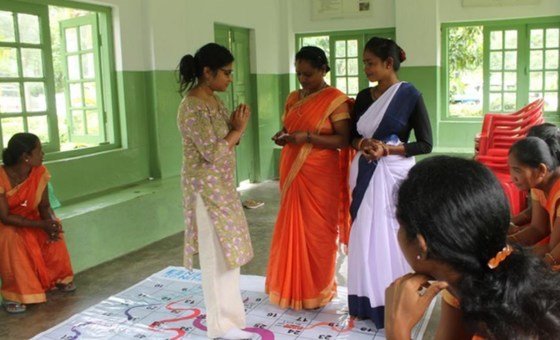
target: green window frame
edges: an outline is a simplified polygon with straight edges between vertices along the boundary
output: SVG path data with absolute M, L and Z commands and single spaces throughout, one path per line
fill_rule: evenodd
M 559 121 L 560 84 L 559 80 L 560 66 L 559 56 L 560 44 L 560 17 L 543 18 L 442 24 L 442 85 L 443 93 L 441 102 L 443 110 L 442 121 L 480 121 L 485 113 L 490 112 L 508 113 L 515 110 L 540 97 L 545 97 L 545 118 L 549 121 Z M 450 95 L 449 32 L 453 28 L 471 26 L 481 27 L 483 39 L 482 44 L 482 111 L 480 116 L 468 117 L 450 114 L 450 107 L 452 100 Z
M 355 98 L 359 91 L 371 85 L 363 71 L 362 62 L 362 54 L 365 44 L 371 37 L 376 36 L 391 39 L 395 39 L 395 32 L 394 28 L 381 29 L 352 31 L 323 32 L 296 34 L 296 46 L 297 50 L 306 45 L 315 45 L 324 49 L 329 59 L 330 71 L 326 81 L 348 95 Z
M 0 95 L 0 147 L 5 147 L 8 140 L 13 133 L 23 131 L 35 133 L 41 138 L 47 161 L 95 153 L 120 147 L 119 119 L 117 115 L 116 82 L 112 33 L 112 9 L 108 7 L 64 0 L 15 0 L 0 3 Z M 80 11 L 86 11 L 91 14 L 59 21 L 60 52 L 54 53 L 51 40 L 52 28 L 49 15 L 50 6 Z M 60 97 L 56 96 L 55 81 L 57 77 L 54 69 L 55 59 L 62 64 L 64 90 L 62 107 L 66 113 L 65 124 L 61 124 Z M 68 151 L 68 144 L 62 145 L 62 136 L 68 141 L 79 147 Z M 19 32 L 19 20 L 27 20 L 25 32 Z M 36 35 L 30 38 L 22 35 L 30 32 Z M 30 29 L 29 22 L 35 23 L 36 28 Z M 71 43 L 68 37 L 75 37 Z

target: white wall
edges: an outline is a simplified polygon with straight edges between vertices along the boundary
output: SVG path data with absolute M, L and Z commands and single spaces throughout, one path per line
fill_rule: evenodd
M 298 33 L 339 31 L 346 30 L 352 30 L 393 27 L 395 26 L 394 5 L 394 0 L 372 0 L 372 15 L 363 17 L 347 18 L 311 21 L 311 0 L 284 0 L 292 3 L 291 15 L 292 13 L 293 28 L 294 32 Z
M 484 20 L 505 19 L 551 16 L 560 15 L 560 0 L 540 0 L 539 5 L 523 5 L 505 6 L 483 7 L 462 7 L 461 0 L 440 0 L 439 9 L 441 22 L 454 22 Z

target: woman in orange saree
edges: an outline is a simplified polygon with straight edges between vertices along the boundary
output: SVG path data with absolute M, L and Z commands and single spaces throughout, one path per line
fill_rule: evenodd
M 281 204 L 273 235 L 267 272 L 266 291 L 271 302 L 283 308 L 302 309 L 312 309 L 326 305 L 336 295 L 335 266 L 339 233 L 341 243 L 347 243 L 349 220 L 349 193 L 347 185 L 347 171 L 349 164 L 348 144 L 349 140 L 349 98 L 342 92 L 325 84 L 323 78 L 329 70 L 325 53 L 319 48 L 306 46 L 296 54 L 296 70 L 302 89 L 291 93 L 287 99 L 283 120 L 284 128 L 272 138 L 277 144 L 283 146 L 280 167 Z
M 25 312 L 26 304 L 46 302 L 45 292 L 57 287 L 63 291 L 71 291 L 75 289 L 69 255 L 63 238 L 61 225 L 50 207 L 47 188 L 50 174 L 42 164 L 43 154 L 40 141 L 37 136 L 29 133 L 18 133 L 12 137 L 2 155 L 4 166 L 0 167 L 0 269 L 2 304 L 9 313 Z

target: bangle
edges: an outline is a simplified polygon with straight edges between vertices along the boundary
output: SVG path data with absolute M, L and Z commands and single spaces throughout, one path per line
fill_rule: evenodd
M 516 224 L 510 221 L 509 226 L 514 228 L 518 227 Z
M 558 264 L 556 260 L 552 255 L 551 253 L 546 253 L 545 256 L 545 258 L 549 258 L 551 262 L 551 265 L 556 265 Z
M 388 156 L 390 154 L 389 151 L 388 146 L 386 144 L 382 144 L 383 154 L 384 157 Z
M 306 139 L 306 143 L 311 143 L 311 135 L 309 131 L 307 131 Z
M 357 148 L 356 148 L 359 152 L 361 149 L 361 147 L 365 139 L 364 138 L 360 138 L 359 142 L 357 144 Z

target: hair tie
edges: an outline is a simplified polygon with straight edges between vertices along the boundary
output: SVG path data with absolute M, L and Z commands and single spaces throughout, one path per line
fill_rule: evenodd
M 498 267 L 502 261 L 503 261 L 513 252 L 513 248 L 508 244 L 506 244 L 506 246 L 496 254 L 496 256 L 489 260 L 487 264 L 490 269 L 494 269 Z

